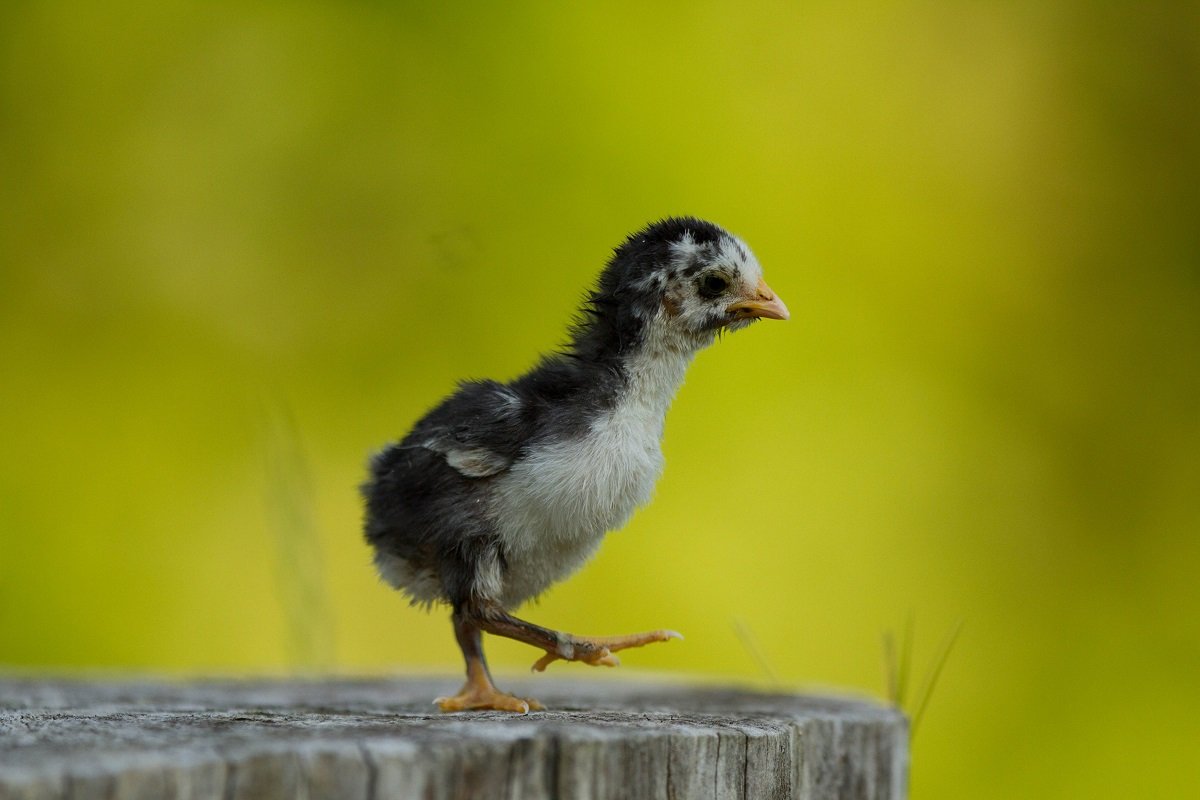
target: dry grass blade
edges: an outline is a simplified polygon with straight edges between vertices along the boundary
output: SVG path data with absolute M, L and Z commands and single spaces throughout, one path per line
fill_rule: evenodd
M 910 736 L 914 738 L 920 722 L 942 671 L 963 627 L 963 620 L 959 620 L 945 637 L 931 668 L 922 686 L 919 700 L 912 715 L 911 731 Z
M 743 646 L 757 663 L 774 688 L 780 688 L 782 684 L 777 674 L 771 666 L 760 646 L 756 637 L 746 623 L 739 616 L 732 619 L 733 628 Z
M 325 563 L 314 505 L 314 488 L 308 461 L 303 449 L 299 429 L 287 406 L 281 402 L 267 409 L 265 439 L 265 500 L 268 526 L 272 532 L 275 546 L 277 583 L 287 630 L 287 650 L 290 666 L 304 670 L 323 669 L 332 664 L 334 651 L 332 614 L 325 586 Z

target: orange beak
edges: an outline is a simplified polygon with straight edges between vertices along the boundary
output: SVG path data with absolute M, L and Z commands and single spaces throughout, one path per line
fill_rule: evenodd
M 728 306 L 726 311 L 740 319 L 753 318 L 763 318 L 781 320 L 788 320 L 790 315 L 785 304 L 777 297 L 764 280 L 760 279 L 755 290 L 755 294 L 753 298 L 736 302 Z

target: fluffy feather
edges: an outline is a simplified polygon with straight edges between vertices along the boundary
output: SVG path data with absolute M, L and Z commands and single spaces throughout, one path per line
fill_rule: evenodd
M 660 446 L 665 414 L 695 353 L 711 342 L 719 331 L 749 324 L 727 311 L 730 293 L 745 295 L 761 280 L 761 270 L 746 245 L 717 226 L 694 218 L 671 218 L 632 235 L 618 247 L 585 302 L 563 351 L 543 358 L 537 366 L 513 382 L 470 381 L 426 415 L 403 440 L 373 457 L 366 485 L 366 538 L 374 546 L 380 575 L 419 604 L 446 601 L 457 609 L 471 601 L 490 601 L 511 609 L 575 571 L 591 556 L 606 533 L 622 526 L 637 507 L 648 501 L 664 465 Z M 729 285 L 729 292 L 713 292 L 716 278 Z

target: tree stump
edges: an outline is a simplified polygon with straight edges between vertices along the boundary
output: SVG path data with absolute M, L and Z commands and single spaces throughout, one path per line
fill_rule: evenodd
M 0 680 L 0 800 L 11 798 L 176 798 L 233 800 L 267 798 L 531 798 L 806 798 L 904 798 L 907 786 L 907 722 L 899 712 L 865 701 L 680 685 L 592 681 L 503 681 L 505 688 L 538 697 L 550 710 L 522 716 L 500 713 L 440 714 L 431 699 L 457 689 L 456 679 L 260 680 L 170 682 L 132 681 Z

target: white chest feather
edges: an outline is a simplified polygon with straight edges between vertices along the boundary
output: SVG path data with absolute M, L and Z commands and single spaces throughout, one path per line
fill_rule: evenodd
M 581 437 L 536 446 L 498 481 L 497 513 L 509 568 L 501 590 L 502 602 L 512 606 L 540 593 L 550 585 L 579 568 L 596 549 L 606 532 L 622 527 L 636 509 L 648 501 L 663 467 L 661 443 L 665 413 L 691 359 L 691 352 L 647 348 L 630 366 L 628 386 L 615 406 L 597 417 Z

